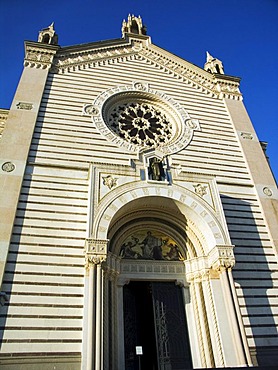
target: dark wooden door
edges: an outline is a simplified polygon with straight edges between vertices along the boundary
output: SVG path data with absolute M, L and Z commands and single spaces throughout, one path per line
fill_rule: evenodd
M 124 326 L 125 348 L 125 370 L 139 370 L 139 360 L 140 362 L 141 370 L 179 370 L 192 369 L 192 365 L 183 299 L 181 288 L 173 282 L 160 283 L 154 282 L 141 282 L 138 281 L 130 283 L 124 287 Z M 136 346 L 142 346 L 143 354 L 139 357 L 135 351 Z

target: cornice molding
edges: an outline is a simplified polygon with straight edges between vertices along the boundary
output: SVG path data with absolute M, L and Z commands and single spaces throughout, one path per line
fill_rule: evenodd
M 59 46 L 53 45 L 49 45 L 36 42 L 32 42 L 26 41 L 25 44 L 25 52 L 24 67 L 36 68 L 43 69 L 50 69 L 55 55 L 59 48 Z
M 221 99 L 226 98 L 237 100 L 242 100 L 242 96 L 239 89 L 240 78 L 226 75 L 212 74 L 193 64 L 151 43 L 147 43 L 139 38 L 131 38 L 127 37 L 126 39 L 118 39 L 105 42 L 87 44 L 74 47 L 63 48 L 59 50 L 54 59 L 51 72 L 56 73 L 68 73 L 72 72 L 77 68 L 81 69 L 92 68 L 98 66 L 124 62 L 128 60 L 146 60 L 151 64 L 178 79 L 183 81 L 192 87 L 205 93 L 212 97 Z M 43 53 L 43 58 L 48 58 Z
M 173 74 L 173 76 L 180 79 L 181 78 L 191 86 L 208 94 L 213 97 L 222 98 L 230 98 L 236 100 L 242 100 L 242 96 L 239 89 L 240 78 L 224 75 L 212 74 L 196 66 L 191 63 L 164 50 L 152 44 L 149 48 L 143 48 L 140 54 L 142 54 L 154 64 L 165 69 L 169 73 Z
M 92 45 L 89 49 L 88 45 L 83 49 L 77 48 L 79 49 L 72 48 L 66 49 L 62 49 L 55 57 L 53 65 L 52 72 L 62 72 L 62 73 L 74 71 L 76 67 L 83 68 L 81 69 L 94 67 L 97 65 L 102 65 L 112 63 L 125 61 L 128 57 L 136 53 L 133 49 L 132 43 L 127 43 L 126 41 L 121 45 L 120 43 L 116 44 L 110 43 L 108 45 L 97 47 L 96 45 Z

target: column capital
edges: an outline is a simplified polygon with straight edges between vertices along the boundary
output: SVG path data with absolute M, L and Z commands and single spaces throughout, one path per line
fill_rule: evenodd
M 209 253 L 209 261 L 210 267 L 214 270 L 221 272 L 229 268 L 233 268 L 235 264 L 235 259 L 233 251 L 234 246 L 232 245 L 216 245 Z
M 95 239 L 89 238 L 85 240 L 85 268 L 89 268 L 93 265 L 98 265 L 105 261 L 107 258 L 108 243 L 108 239 Z
M 103 254 L 107 255 L 108 249 L 108 244 L 109 240 L 107 239 L 97 239 L 89 238 L 85 240 L 85 253 L 88 254 L 103 255 Z
M 210 278 L 210 270 L 208 269 L 203 269 L 205 270 L 197 271 L 192 271 L 189 273 L 187 273 L 187 281 L 190 283 L 196 282 L 197 283 L 211 279 Z
M 187 282 L 201 282 L 210 279 L 220 279 L 220 273 L 225 270 L 231 268 L 235 265 L 235 258 L 233 252 L 234 245 L 216 245 L 208 254 L 207 256 L 202 256 L 191 259 L 185 261 Z
M 103 256 L 99 255 L 86 255 L 86 266 L 92 265 L 96 265 L 100 264 L 104 261 L 106 260 L 106 256 L 104 254 Z

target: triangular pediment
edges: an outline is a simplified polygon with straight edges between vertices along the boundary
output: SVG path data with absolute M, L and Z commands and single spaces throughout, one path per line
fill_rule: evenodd
M 237 78 L 224 75 L 217 75 L 210 73 L 195 65 L 151 43 L 149 37 L 128 37 L 125 39 L 117 39 L 62 48 L 60 48 L 53 61 L 52 72 L 57 73 L 71 73 L 77 69 L 89 69 L 98 66 L 119 63 L 123 63 L 129 60 L 143 60 L 152 65 L 161 73 L 166 73 L 187 84 L 193 88 L 211 96 L 217 97 L 221 96 L 232 97 L 240 100 L 241 96 L 239 89 L 239 79 Z

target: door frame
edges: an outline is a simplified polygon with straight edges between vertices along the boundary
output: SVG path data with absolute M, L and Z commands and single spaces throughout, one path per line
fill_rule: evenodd
M 197 334 L 194 317 L 194 313 L 190 296 L 190 287 L 186 280 L 184 263 L 181 261 L 154 261 L 142 260 L 138 261 L 130 260 L 121 260 L 120 267 L 121 273 L 111 282 L 111 301 L 109 306 L 111 311 L 112 322 L 110 335 L 113 343 L 112 347 L 114 354 L 110 353 L 110 357 L 111 369 L 125 369 L 124 327 L 123 291 L 123 287 L 131 281 L 173 282 L 182 287 L 183 300 L 188 332 L 193 367 L 200 367 L 200 359 L 199 346 L 197 343 Z

